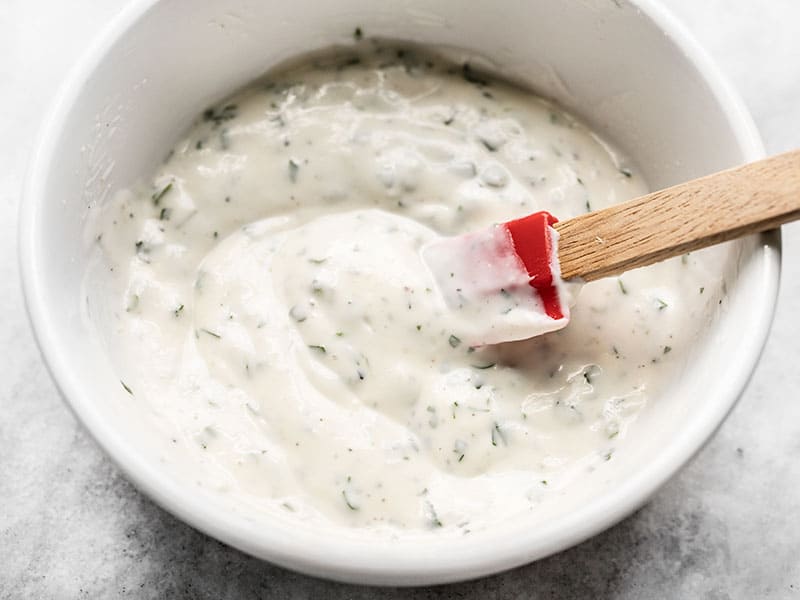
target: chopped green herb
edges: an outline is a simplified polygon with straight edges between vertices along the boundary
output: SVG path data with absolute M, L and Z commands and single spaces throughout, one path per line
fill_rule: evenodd
M 666 347 L 665 345 L 663 352 L 664 354 L 668 354 L 672 349 L 672 347 L 667 345 Z
M 499 147 L 493 144 L 489 141 L 485 139 L 481 138 L 481 142 L 484 146 L 489 152 L 496 152 L 498 148 Z
M 491 431 L 491 442 L 493 446 L 497 446 L 497 442 L 500 441 L 505 445 L 507 445 L 507 441 L 505 435 L 501 430 L 499 425 L 496 421 Z
M 289 179 L 293 183 L 297 182 L 298 172 L 300 167 L 299 163 L 292 159 L 289 159 L 288 164 Z
M 582 374 L 586 383 L 590 385 L 593 381 L 593 378 L 600 373 L 600 368 L 596 365 L 590 365 L 584 369 Z
M 443 524 L 436 513 L 435 509 L 430 501 L 426 501 L 427 514 L 430 524 L 435 527 L 443 527 Z
M 622 167 L 618 169 L 620 173 L 627 178 L 632 178 L 633 175 L 631 170 L 625 167 Z
M 622 294 L 627 294 L 628 292 L 621 278 L 618 278 L 618 285 L 620 290 Z
M 173 182 L 171 181 L 163 188 L 159 191 L 153 194 L 152 197 L 153 205 L 158 206 L 162 198 L 171 190 L 173 186 Z
M 342 492 L 342 496 L 346 505 L 349 509 L 355 511 L 360 509 L 352 503 L 348 496 L 347 492 L 343 488 Z
M 489 369 L 495 366 L 497 364 L 494 362 L 483 365 L 470 365 L 474 368 L 483 370 L 488 369 Z
M 656 298 L 656 303 L 658 310 L 663 310 L 668 307 L 668 304 L 660 298 Z
M 200 328 L 200 331 L 205 333 L 215 338 L 220 339 L 221 339 L 221 335 L 210 330 L 204 328 Z
M 705 287 L 704 289 L 704 287 L 700 287 L 699 292 L 701 294 L 705 293 L 704 292 Z
M 205 110 L 203 114 L 203 120 L 207 122 L 212 122 L 215 127 L 224 122 L 236 118 L 238 107 L 234 104 L 226 104 L 223 108 L 218 110 L 212 107 Z
M 132 312 L 139 306 L 140 296 L 137 294 L 132 295 L 127 307 L 126 308 L 126 312 Z
M 359 41 L 364 38 L 363 37 L 363 32 L 361 27 L 357 26 L 354 31 L 353 33 L 353 37 L 355 41 Z
M 326 349 L 325 346 L 321 345 L 308 345 L 309 348 L 312 349 L 316 350 L 324 354 L 326 353 Z
M 451 347 L 454 348 L 458 347 L 461 343 L 460 339 L 454 335 L 450 335 L 448 340 Z
M 465 61 L 462 65 L 461 73 L 464 80 L 470 83 L 475 84 L 479 86 L 489 86 L 489 81 L 481 77 L 474 71 L 469 63 Z
M 171 213 L 171 209 L 170 209 L 166 207 L 162 207 L 159 216 L 159 220 L 169 220 Z
M 173 312 L 174 316 L 177 317 L 178 317 L 183 310 L 184 308 L 184 304 L 180 304 Z
M 125 391 L 131 395 L 134 395 L 131 389 L 124 381 L 120 380 L 120 382 Z

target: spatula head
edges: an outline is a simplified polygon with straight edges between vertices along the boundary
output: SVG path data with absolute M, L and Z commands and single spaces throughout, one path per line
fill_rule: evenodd
M 562 328 L 569 322 L 568 296 L 560 277 L 557 255 L 557 233 L 552 227 L 557 221 L 550 213 L 540 212 L 510 222 L 492 226 L 484 230 L 435 241 L 422 248 L 423 258 L 431 271 L 448 306 L 471 321 L 472 345 L 498 343 L 529 338 Z

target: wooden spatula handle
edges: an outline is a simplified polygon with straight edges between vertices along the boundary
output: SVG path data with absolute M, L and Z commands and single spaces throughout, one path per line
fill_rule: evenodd
M 698 179 L 646 195 L 628 202 L 557 223 L 555 227 L 559 234 L 559 258 L 563 279 L 579 277 L 587 281 L 613 275 L 746 235 L 771 229 L 800 217 L 800 149 Z

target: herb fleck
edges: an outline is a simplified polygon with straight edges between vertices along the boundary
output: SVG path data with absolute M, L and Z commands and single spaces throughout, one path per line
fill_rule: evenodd
M 200 328 L 199 331 L 203 332 L 215 338 L 220 339 L 221 339 L 221 335 L 213 331 L 209 330 L 205 328 Z
M 481 138 L 480 141 L 489 152 L 496 152 L 498 148 L 499 147 L 493 144 L 489 141 L 485 139 Z
M 321 345 L 308 345 L 309 348 L 312 349 L 316 350 L 324 354 L 327 352 L 325 346 Z
M 346 505 L 349 509 L 355 511 L 360 509 L 357 506 L 352 503 L 348 496 L 347 491 L 343 489 L 342 492 L 342 496 Z
M 135 311 L 139 304 L 140 296 L 137 294 L 133 294 L 126 308 L 126 312 L 130 312 Z
M 299 168 L 300 167 L 299 163 L 292 159 L 289 159 L 288 164 L 289 179 L 294 184 L 297 180 Z
M 219 110 L 212 107 L 205 110 L 203 114 L 203 120 L 207 122 L 212 122 L 215 127 L 224 122 L 236 118 L 238 109 L 237 104 L 228 104 Z
M 120 382 L 122 386 L 128 394 L 133 395 L 134 395 L 131 389 L 124 381 L 120 380 Z
M 425 503 L 427 510 L 427 516 L 430 523 L 433 527 L 443 527 L 443 523 L 439 518 L 435 510 L 435 509 L 430 501 L 426 501 Z
M 495 366 L 497 364 L 494 362 L 492 362 L 485 365 L 470 365 L 474 368 L 482 370 L 489 369 Z
M 158 206 L 162 198 L 171 190 L 173 186 L 173 182 L 171 181 L 163 188 L 159 191 L 153 194 L 152 197 L 153 205 Z
M 622 294 L 628 295 L 627 294 L 628 292 L 621 278 L 617 278 L 619 288 Z
M 497 442 L 500 441 L 505 445 L 507 445 L 507 441 L 505 435 L 501 430 L 499 425 L 496 421 L 491 431 L 491 440 L 492 446 L 497 446 Z
M 475 84 L 479 86 L 489 86 L 489 81 L 481 77 L 474 71 L 469 63 L 465 61 L 462 65 L 461 73 L 464 80 L 470 83 Z
M 458 347 L 461 343 L 461 341 L 458 337 L 454 335 L 450 335 L 448 340 L 451 347 L 454 348 Z

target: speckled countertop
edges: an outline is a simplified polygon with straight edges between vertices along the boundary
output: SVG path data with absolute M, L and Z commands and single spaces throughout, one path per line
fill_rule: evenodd
M 707 447 L 645 507 L 614 528 L 564 553 L 514 571 L 469 583 L 425 589 L 385 590 L 335 584 L 299 575 L 249 557 L 194 531 L 145 499 L 112 466 L 62 403 L 43 365 L 29 330 L 19 287 L 16 254 L 16 217 L 24 169 L 42 116 L 67 69 L 103 25 L 118 12 L 125 0 L 93 1 L 6 0 L 0 4 L 0 133 L 0 350 L 0 598 L 134 597 L 139 598 L 453 598 L 800 598 L 800 316 L 800 223 L 784 228 L 784 275 L 775 325 L 761 362 L 737 408 Z M 666 4 L 685 22 L 739 89 L 756 120 L 770 153 L 800 146 L 800 4 L 795 0 L 666 0 Z

